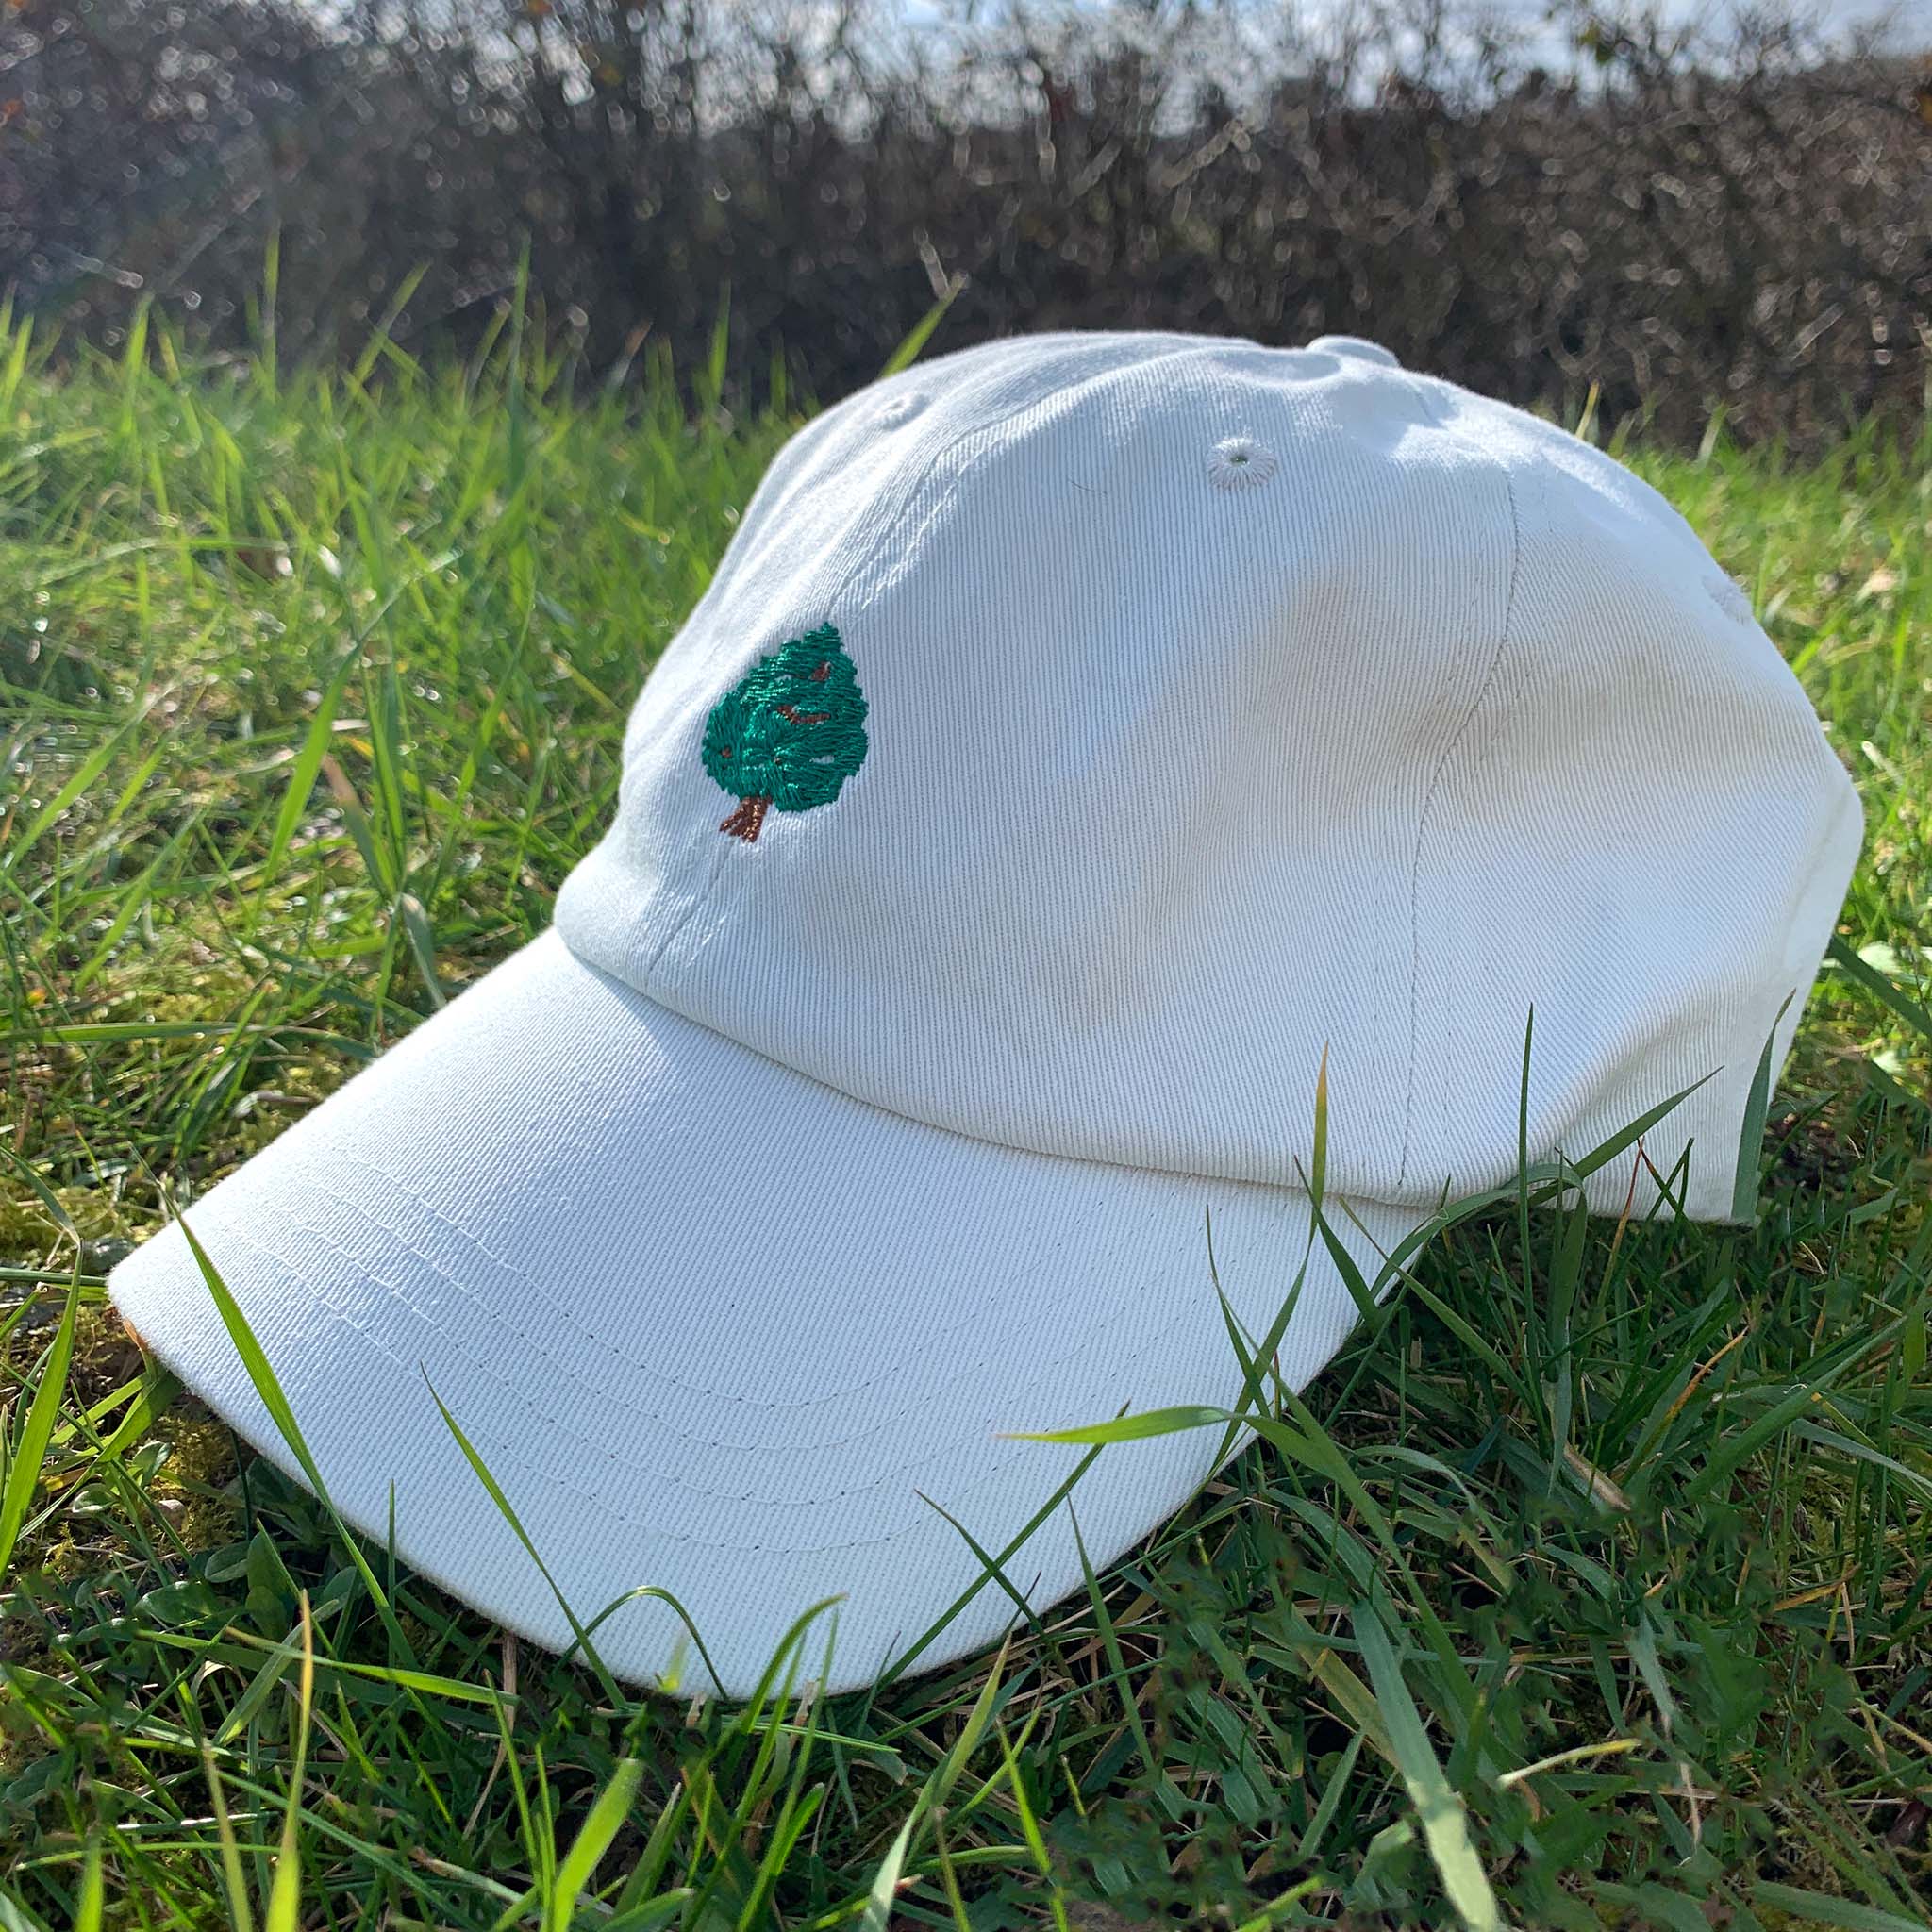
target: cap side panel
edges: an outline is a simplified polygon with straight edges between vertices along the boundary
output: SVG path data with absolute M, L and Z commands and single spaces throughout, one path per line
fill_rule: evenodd
M 1709 582 L 1715 568 L 1686 525 L 1634 478 L 1554 429 L 1485 408 L 1485 435 L 1514 452 L 1524 517 L 1522 577 L 1512 641 L 1492 702 L 1447 765 L 1419 872 L 1420 1107 L 1409 1178 L 1470 1190 L 1506 1182 L 1516 1167 L 1523 1043 L 1534 1009 L 1528 1124 L 1530 1158 L 1582 1155 L 1674 1094 L 1707 1082 L 1645 1137 L 1648 1164 L 1667 1175 L 1689 1152 L 1688 1211 L 1717 1219 L 1730 1212 L 1745 1099 L 1774 1025 L 1781 1061 L 1842 897 L 1857 850 L 1857 797 L 1796 681 L 1760 630 L 1720 612 Z M 1650 1203 L 1657 1189 L 1633 1154 L 1592 1177 L 1586 1193 L 1600 1211 Z

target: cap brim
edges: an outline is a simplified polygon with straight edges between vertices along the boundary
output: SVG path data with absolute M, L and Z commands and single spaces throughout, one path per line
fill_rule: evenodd
M 912 1122 L 846 1096 L 679 1017 L 577 960 L 553 933 L 504 963 L 188 1210 L 188 1219 L 273 1365 L 336 1507 L 367 1534 L 393 1538 L 403 1560 L 519 1632 L 558 1650 L 573 1641 L 569 1621 L 439 1415 L 432 1386 L 503 1489 L 580 1624 L 643 1585 L 668 1591 L 691 1616 L 723 1693 L 748 1693 L 797 1615 L 839 1596 L 830 1690 L 873 1681 L 985 1574 L 962 1530 L 989 1553 L 1005 1553 L 1078 1464 L 1081 1450 L 1012 1438 L 1178 1404 L 1233 1405 L 1242 1382 L 1209 1265 L 1208 1221 L 1222 1292 L 1252 1336 L 1274 1322 L 1308 1253 L 1308 1202 L 1290 1191 L 1020 1152 Z M 1082 1557 L 1102 1567 L 1151 1531 L 1211 1474 L 1222 1434 L 1204 1428 L 1109 1445 L 1001 1567 L 1036 1609 L 1082 1586 Z M 111 1296 L 148 1346 L 268 1456 L 294 1470 L 177 1225 L 169 1227 L 113 1273 Z M 708 1679 L 671 1607 L 657 1597 L 629 1600 L 595 1629 L 598 1655 L 630 1680 Z M 1283 1378 L 1299 1388 L 1329 1358 L 1357 1319 L 1354 1300 L 1317 1241 L 1278 1353 Z M 1016 1614 L 1009 1593 L 987 1581 L 918 1657 L 926 1669 L 996 1640 Z M 1368 1274 L 1420 1219 L 1414 1209 L 1335 1202 L 1329 1215 Z M 801 1674 L 820 1675 L 821 1624 Z

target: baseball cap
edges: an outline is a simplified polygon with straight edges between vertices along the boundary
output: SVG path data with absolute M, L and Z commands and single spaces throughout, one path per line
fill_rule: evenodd
M 705 596 L 651 674 L 626 728 L 616 821 L 560 889 L 553 924 L 189 1208 L 188 1219 L 275 1370 L 335 1507 L 425 1574 L 541 1643 L 568 1647 L 572 1624 L 437 1409 L 439 1398 L 488 1467 L 580 1624 L 613 1672 L 747 1693 L 796 1617 L 838 1599 L 828 1690 L 947 1661 L 999 1637 L 1016 1608 L 974 1545 L 1039 1609 L 1146 1537 L 1210 1474 L 1225 1440 L 1210 1427 L 1109 1444 L 1065 1491 L 1086 1451 L 1021 1438 L 1183 1403 L 1233 1407 L 1244 1385 L 1227 1318 L 1275 1347 L 1281 1381 L 1300 1389 L 1342 1343 L 1359 1313 L 1345 1270 L 1309 1228 L 1318 1074 L 1326 1058 L 1325 1220 L 1366 1281 L 1449 1199 L 1507 1184 L 1521 1158 L 1577 1157 L 1694 1088 L 1581 1192 L 1599 1210 L 1655 1205 L 1657 1174 L 1686 1213 L 1728 1218 L 1759 1067 L 1780 1065 L 1839 909 L 1861 835 L 1857 795 L 1793 676 L 1690 527 L 1652 489 L 1576 437 L 1336 336 L 1293 350 L 1174 334 L 1066 334 L 1006 341 L 912 367 L 828 409 L 788 442 L 758 487 Z M 294 1467 L 177 1224 L 120 1264 L 110 1292 L 146 1345 L 271 1457 Z

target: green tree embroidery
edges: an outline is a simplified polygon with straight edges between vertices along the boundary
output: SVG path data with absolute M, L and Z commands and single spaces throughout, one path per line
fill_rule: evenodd
M 710 710 L 701 751 L 706 772 L 741 802 L 719 828 L 748 842 L 757 841 L 768 808 L 795 813 L 833 802 L 845 780 L 859 769 L 869 747 L 863 725 L 868 708 L 837 628 L 828 623 L 787 642 L 757 663 Z

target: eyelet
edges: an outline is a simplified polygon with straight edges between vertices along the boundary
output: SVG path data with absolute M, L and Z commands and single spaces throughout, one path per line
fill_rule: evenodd
M 874 413 L 873 422 L 874 427 L 888 429 L 898 426 L 910 420 L 924 410 L 929 399 L 924 391 L 912 391 L 895 396 L 879 405 Z
M 1236 435 L 1224 439 L 1212 447 L 1207 461 L 1208 477 L 1216 488 L 1229 491 L 1256 488 L 1267 482 L 1276 474 L 1280 464 L 1273 451 L 1247 435 Z

